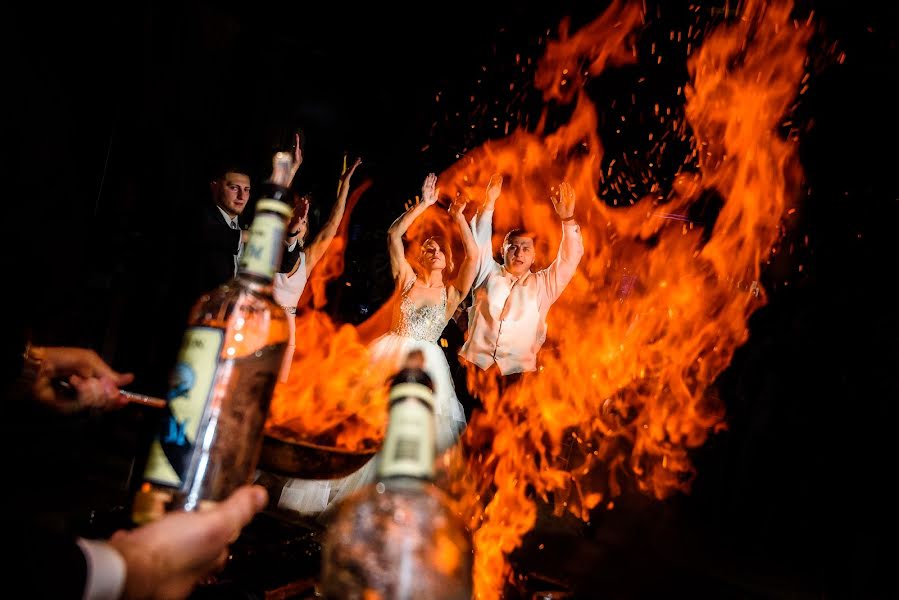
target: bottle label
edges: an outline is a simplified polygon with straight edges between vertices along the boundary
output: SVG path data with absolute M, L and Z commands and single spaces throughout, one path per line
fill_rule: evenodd
M 189 466 L 197 434 L 206 406 L 212 395 L 218 361 L 224 340 L 225 330 L 209 327 L 191 327 L 185 333 L 177 362 L 171 376 L 167 397 L 170 414 L 163 424 L 151 447 L 144 475 L 145 480 L 171 487 L 180 487 Z
M 391 405 L 387 432 L 380 458 L 379 473 L 380 477 L 405 476 L 432 480 L 435 454 L 435 422 L 433 412 L 429 405 L 430 401 L 418 398 L 417 394 L 396 401 Z M 423 386 L 415 386 L 424 389 L 430 398 L 430 391 Z
M 249 231 L 249 238 L 242 254 L 239 267 L 240 272 L 248 273 L 271 279 L 276 271 L 282 255 L 283 237 L 286 225 L 282 215 L 265 212 L 256 215 Z

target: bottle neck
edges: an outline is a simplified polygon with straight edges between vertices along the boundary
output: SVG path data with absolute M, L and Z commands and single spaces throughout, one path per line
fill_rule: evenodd
M 283 242 L 287 221 L 290 217 L 291 208 L 280 201 L 266 198 L 259 201 L 257 208 L 257 213 L 249 230 L 248 240 L 243 249 L 238 270 L 238 275 L 249 275 L 270 283 L 281 261 L 283 250 Z
M 425 385 L 418 383 L 402 383 L 393 387 L 391 391 L 391 402 L 388 425 L 383 448 L 381 452 L 378 473 L 380 479 L 407 477 L 423 480 L 434 480 L 435 440 L 435 428 L 432 391 Z

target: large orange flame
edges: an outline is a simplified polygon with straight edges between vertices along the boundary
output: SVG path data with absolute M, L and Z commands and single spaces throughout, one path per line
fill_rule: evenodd
M 521 224 L 538 235 L 545 265 L 554 258 L 561 231 L 547 196 L 561 180 L 573 184 L 578 196 L 577 215 L 585 237 L 586 254 L 573 281 L 549 314 L 549 343 L 541 350 L 539 371 L 500 395 L 496 383 L 476 369 L 469 374 L 469 385 L 480 393 L 485 409 L 466 430 L 467 473 L 477 475 L 473 482 L 457 480 L 457 492 L 469 502 L 467 514 L 475 531 L 477 596 L 498 596 L 510 572 L 504 558 L 533 526 L 537 510 L 527 490 L 555 503 L 556 515 L 568 511 L 586 521 L 594 507 L 618 494 L 627 480 L 660 499 L 689 487 L 694 471 L 687 450 L 703 443 L 710 432 L 723 425 L 723 409 L 710 387 L 748 335 L 747 318 L 765 302 L 758 283 L 761 267 L 778 238 L 782 219 L 797 197 L 802 177 L 795 140 L 785 139 L 779 128 L 793 104 L 802 78 L 810 26 L 791 21 L 791 4 L 748 2 L 741 16 L 715 29 L 689 59 L 684 112 L 694 151 L 685 161 L 668 194 L 655 191 L 632 206 L 611 209 L 614 199 L 595 196 L 602 158 L 595 107 L 578 85 L 578 75 L 625 62 L 632 53 L 630 36 L 642 16 L 636 6 L 614 3 L 601 17 L 569 38 L 563 25 L 559 41 L 549 45 L 535 79 L 547 100 L 575 103 L 571 120 L 554 131 L 518 132 L 473 151 L 441 176 L 441 186 L 476 198 L 492 172 L 504 173 L 506 181 L 494 220 L 494 248 L 506 230 Z M 694 203 L 715 197 L 721 206 L 713 223 L 694 224 L 689 215 Z
M 364 451 L 376 446 L 382 438 L 387 416 L 387 400 L 384 369 L 371 366 L 367 348 L 359 339 L 356 330 L 350 325 L 336 326 L 324 312 L 310 310 L 297 317 L 297 331 L 301 332 L 304 340 L 315 340 L 315 343 L 301 343 L 297 345 L 289 380 L 277 385 L 270 409 L 267 426 L 281 426 L 295 431 L 300 438 L 324 446 L 338 447 L 353 451 Z
M 688 57 L 682 116 L 656 112 L 667 127 L 688 139 L 692 150 L 666 191 L 659 179 L 648 187 L 651 193 L 631 205 L 622 198 L 596 195 L 604 174 L 597 108 L 583 88 L 587 77 L 636 59 L 636 31 L 645 18 L 639 4 L 615 2 L 598 19 L 572 34 L 564 22 L 537 69 L 535 81 L 548 105 L 571 105 L 567 122 L 550 129 L 547 109 L 534 131 L 521 130 L 472 150 L 438 178 L 442 194 L 480 200 L 491 173 L 503 173 L 505 180 L 494 218 L 494 249 L 509 228 L 523 226 L 537 234 L 538 268 L 553 261 L 562 233 L 549 196 L 562 180 L 574 186 L 586 251 L 576 275 L 549 313 L 548 339 L 539 356 L 539 370 L 501 392 L 497 382 L 476 369 L 469 372 L 469 385 L 480 396 L 484 409 L 474 415 L 457 450 L 466 463 L 454 466 L 467 476 L 452 478 L 453 490 L 474 533 L 476 551 L 475 586 L 479 598 L 498 597 L 511 573 L 506 558 L 535 523 L 537 510 L 532 492 L 553 503 L 557 514 L 569 512 L 586 521 L 593 509 L 612 500 L 628 484 L 660 499 L 689 488 L 695 471 L 687 453 L 724 425 L 723 407 L 710 387 L 748 335 L 747 320 L 766 300 L 759 283 L 761 267 L 779 238 L 783 217 L 796 201 L 803 178 L 795 141 L 782 132 L 803 76 L 810 24 L 792 21 L 790 1 L 767 3 L 749 0 L 740 14 L 720 23 Z M 383 423 L 383 398 L 372 400 L 371 388 L 383 389 L 382 373 L 370 370 L 362 339 L 350 326 L 336 327 L 319 313 L 309 312 L 297 324 L 309 347 L 298 351 L 290 382 L 279 387 L 272 411 L 273 421 L 301 418 L 301 429 L 320 435 L 351 415 L 360 430 L 340 442 L 350 447 L 378 437 Z M 691 211 L 702 202 L 716 205 L 717 214 L 698 223 Z M 433 218 L 408 234 L 416 239 L 445 222 Z

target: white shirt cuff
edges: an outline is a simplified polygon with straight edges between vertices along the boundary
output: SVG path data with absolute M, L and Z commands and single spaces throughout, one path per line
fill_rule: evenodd
M 83 600 L 116 600 L 121 597 L 124 587 L 126 575 L 126 564 L 121 554 L 106 542 L 78 538 L 77 542 L 85 556 L 87 564 L 87 574 Z

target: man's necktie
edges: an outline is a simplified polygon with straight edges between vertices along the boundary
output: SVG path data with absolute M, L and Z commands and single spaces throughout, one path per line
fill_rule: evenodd
M 239 238 L 237 250 L 236 254 L 234 256 L 235 271 L 234 272 L 236 276 L 239 266 L 239 264 L 243 248 L 242 234 Z M 230 227 L 235 230 L 241 230 L 236 220 L 230 220 L 229 223 Z

